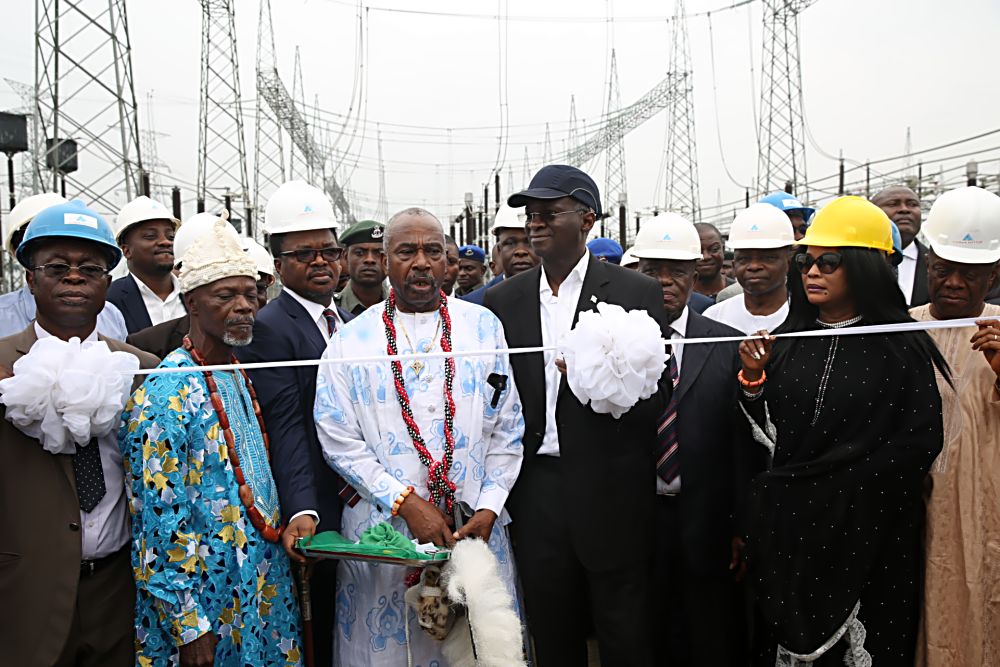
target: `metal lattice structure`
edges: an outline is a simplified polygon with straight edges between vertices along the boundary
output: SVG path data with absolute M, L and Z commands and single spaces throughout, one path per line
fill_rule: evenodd
M 696 222 L 700 217 L 693 87 L 693 75 L 684 0 L 676 0 L 674 16 L 672 22 L 671 52 L 669 69 L 678 80 L 678 93 L 670 97 L 667 107 L 667 129 L 665 162 L 666 174 L 665 206 L 667 210 L 678 213 Z
M 105 212 L 115 211 L 138 193 L 142 169 L 137 110 L 132 72 L 131 51 L 125 0 L 36 0 L 35 64 L 33 134 L 35 141 L 33 190 L 60 190 L 64 178 L 67 196 L 78 196 Z M 78 154 L 69 156 L 60 147 L 61 140 L 75 140 Z M 77 161 L 80 168 L 66 173 Z
M 566 152 L 568 153 L 576 149 L 579 142 L 578 120 L 575 101 L 575 95 L 571 95 Z
M 300 50 L 299 46 L 295 46 L 292 88 L 292 99 L 297 108 L 304 110 L 306 109 Z M 291 149 L 289 167 L 290 178 L 304 180 L 312 183 L 312 170 L 309 162 L 293 143 Z M 307 126 L 307 131 L 311 131 L 312 124 L 308 116 L 302 114 Z
M 760 193 L 783 188 L 790 182 L 793 192 L 806 187 L 805 134 L 798 32 L 798 15 L 815 0 L 764 0 L 762 79 L 762 101 L 759 139 L 758 186 Z M 801 196 L 806 196 L 806 192 L 796 192 Z
M 553 153 L 552 148 L 551 135 L 549 123 L 546 121 L 545 126 L 544 140 L 543 147 L 543 164 L 548 164 L 551 162 Z
M 156 131 L 155 123 L 153 95 L 151 91 L 146 97 L 145 113 L 146 121 L 146 129 L 140 130 L 140 137 L 144 166 L 145 170 L 149 177 L 151 197 L 163 203 L 168 202 L 168 194 L 162 182 L 162 175 L 170 173 L 170 167 L 159 157 L 158 148 L 158 136 L 167 136 Z
M 603 196 L 604 207 L 606 211 L 613 211 L 622 203 L 627 203 L 627 187 L 626 168 L 624 148 L 624 137 L 625 133 L 620 126 L 606 148 L 606 161 L 605 184 Z M 608 95 L 606 109 L 609 125 L 620 125 L 621 97 L 617 69 L 616 51 L 612 49 L 611 54 Z
M 222 204 L 228 195 L 233 206 L 242 205 L 249 215 L 252 209 L 249 196 L 242 102 L 237 54 L 234 8 L 236 0 L 202 0 L 202 47 L 197 198 L 210 210 L 209 199 Z M 250 220 L 245 231 L 252 235 L 253 228 Z
M 383 150 L 380 126 L 377 131 L 378 171 L 379 169 L 379 189 L 377 207 L 375 213 L 376 220 L 381 221 L 388 221 L 389 215 L 386 184 L 386 173 L 383 158 Z
M 258 95 L 255 106 L 254 170 L 253 181 L 253 204 L 259 220 L 262 216 L 266 199 L 286 180 L 285 153 L 282 130 L 266 102 Z M 256 81 L 259 88 L 263 71 L 275 70 L 276 58 L 270 0 L 260 0 L 257 40 L 256 69 Z
M 33 85 L 11 79 L 5 77 L 5 82 L 17 95 L 21 102 L 21 107 L 9 110 L 13 113 L 25 114 L 28 118 L 27 126 L 29 150 L 19 154 L 19 167 L 15 176 L 16 180 L 16 192 L 18 200 L 22 198 L 38 192 L 35 151 L 38 145 L 35 135 L 37 125 L 36 118 L 38 107 L 35 101 L 35 90 Z

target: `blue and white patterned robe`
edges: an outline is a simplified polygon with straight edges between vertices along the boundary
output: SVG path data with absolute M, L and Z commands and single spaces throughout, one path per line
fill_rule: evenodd
M 389 362 L 320 365 L 314 416 L 326 459 L 364 498 L 353 508 L 344 507 L 341 534 L 354 541 L 369 527 L 385 520 L 405 534 L 410 534 L 402 517 L 390 518 L 391 503 L 411 484 L 422 498 L 428 499 L 427 470 L 420 462 L 401 416 Z M 500 572 L 516 601 L 516 577 L 507 528 L 510 519 L 503 507 L 522 463 L 523 414 L 506 354 L 457 358 L 454 385 L 456 447 L 450 478 L 457 486 L 456 499 L 474 510 L 490 509 L 498 515 L 489 544 L 500 563 Z M 404 624 L 405 567 L 342 561 L 338 567 L 335 651 L 337 666 L 394 667 L 407 664 Z M 428 359 L 419 376 L 408 362 L 403 362 L 404 380 L 415 418 L 433 459 L 440 460 L 444 449 L 444 359 Z M 448 299 L 455 351 L 506 348 L 502 324 L 489 310 L 460 300 Z M 385 354 L 387 342 L 382 319 L 384 304 L 376 304 L 345 326 L 331 340 L 325 358 L 358 358 Z M 397 343 L 400 354 L 418 351 L 433 343 L 431 350 L 440 352 L 439 338 L 435 338 L 438 312 L 396 315 Z M 439 643 L 422 632 L 411 614 L 410 641 L 414 667 L 444 666 Z M 507 386 L 494 409 L 491 405 L 495 389 L 486 382 L 491 373 L 507 376 Z M 413 344 L 406 341 L 404 326 Z

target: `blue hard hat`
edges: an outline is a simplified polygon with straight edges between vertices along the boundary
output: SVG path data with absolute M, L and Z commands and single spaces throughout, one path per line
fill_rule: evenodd
M 587 243 L 587 247 L 590 252 L 597 257 L 602 258 L 611 263 L 620 264 L 624 252 L 622 246 L 613 239 L 599 237 L 593 239 Z
M 760 199 L 758 203 L 763 203 L 771 205 L 786 213 L 799 212 L 807 223 L 815 213 L 815 209 L 804 205 L 793 195 L 783 191 L 779 191 L 770 194 Z
M 116 242 L 114 232 L 106 220 L 101 215 L 86 207 L 79 199 L 50 207 L 37 214 L 27 226 L 22 240 L 16 251 L 16 257 L 25 268 L 29 268 L 29 246 L 36 241 L 49 238 L 73 238 L 93 242 L 105 247 L 112 262 L 111 269 L 121 260 L 122 253 Z
M 483 264 L 486 262 L 486 254 L 484 249 L 476 245 L 469 244 L 459 248 L 459 258 L 462 259 L 474 261 Z

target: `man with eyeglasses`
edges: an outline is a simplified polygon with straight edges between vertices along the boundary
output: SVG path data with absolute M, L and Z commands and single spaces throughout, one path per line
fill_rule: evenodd
M 670 391 L 666 376 L 661 391 L 617 419 L 597 413 L 579 402 L 569 390 L 556 352 L 511 356 L 510 364 L 521 395 L 525 422 L 524 462 L 508 503 L 516 561 L 523 586 L 528 622 L 540 666 L 586 666 L 588 628 L 595 631 L 603 665 L 653 665 L 650 585 L 653 565 L 654 449 L 657 422 Z M 643 310 L 659 323 L 664 323 L 661 289 L 654 279 L 597 259 L 586 250 L 586 238 L 602 212 L 598 188 L 589 176 L 573 166 L 549 165 L 537 172 L 526 190 L 512 195 L 507 202 L 512 207 L 525 206 L 527 236 L 542 265 L 509 278 L 486 292 L 484 305 L 499 315 L 509 348 L 553 346 L 572 328 L 581 311 L 594 310 L 601 301 L 632 310 Z
M 532 249 L 525 228 L 525 217 L 522 209 L 514 209 L 504 204 L 496 214 L 491 232 L 495 239 L 494 250 L 497 254 L 498 273 L 489 283 L 461 298 L 482 306 L 486 291 L 504 280 L 531 269 L 538 265 L 539 259 Z
M 268 200 L 263 224 L 284 290 L 257 313 L 251 345 L 235 349 L 241 363 L 321 358 L 333 333 L 353 316 L 333 303 L 343 251 L 335 232 L 337 225 L 332 205 L 323 191 L 298 180 L 283 184 Z M 353 490 L 326 464 L 318 442 L 313 414 L 317 372 L 315 367 L 273 367 L 249 371 L 269 433 L 272 468 L 284 516 L 289 518 L 282 540 L 285 550 L 295 563 L 305 560 L 294 548 L 296 538 L 314 534 L 320 521 L 324 530 L 339 530 L 342 502 L 355 502 Z M 316 562 L 311 575 L 316 665 L 332 665 L 332 643 L 336 562 Z
M 386 272 L 383 247 L 384 224 L 371 220 L 364 220 L 350 227 L 340 236 L 340 243 L 346 249 L 347 265 L 350 278 L 346 285 L 335 297 L 338 306 L 355 316 L 360 314 L 373 305 L 384 301 L 389 294 L 385 284 Z
M 899 285 L 909 306 L 914 307 L 923 305 L 929 302 L 927 275 L 927 247 L 916 239 L 921 230 L 922 214 L 919 197 L 908 186 L 896 185 L 881 191 L 871 198 L 871 202 L 882 209 L 899 230 L 902 243 L 902 260 L 897 269 Z
M 22 432 L 6 418 L 7 407 L 0 407 L 0 518 L 5 528 L 0 535 L 0 595 L 5 611 L 0 633 L 4 665 L 130 666 L 135 662 L 133 625 L 135 592 L 129 555 L 129 536 L 122 457 L 117 446 L 118 426 L 67 453 L 56 454 L 44 449 L 41 441 Z M 16 252 L 37 305 L 35 320 L 19 333 L 0 339 L 0 377 L 8 377 L 16 362 L 28 354 L 39 339 L 53 337 L 66 341 L 76 338 L 85 347 L 107 345 L 110 351 L 135 355 L 144 369 L 156 366 L 157 358 L 99 333 L 97 323 L 110 281 L 108 271 L 122 256 L 108 222 L 76 200 L 47 208 L 34 216 Z M 31 373 L 27 362 L 18 372 Z

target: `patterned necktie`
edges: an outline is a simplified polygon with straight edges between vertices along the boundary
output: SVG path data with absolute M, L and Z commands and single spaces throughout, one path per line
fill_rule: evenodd
M 97 439 L 93 438 L 86 446 L 77 446 L 76 453 L 73 457 L 73 466 L 79 505 L 82 512 L 89 513 L 94 509 L 106 493 L 106 489 L 99 447 Z
M 677 389 L 679 382 L 679 375 L 675 355 L 671 354 L 668 362 L 668 366 L 673 388 L 670 400 L 664 413 L 659 421 L 655 451 L 656 455 L 656 469 L 659 476 L 665 483 L 669 484 L 675 480 L 679 474 L 679 451 L 676 426 L 677 408 Z
M 337 328 L 337 317 L 335 312 L 331 309 L 328 308 L 323 310 L 323 316 L 326 320 L 329 336 L 333 335 Z

